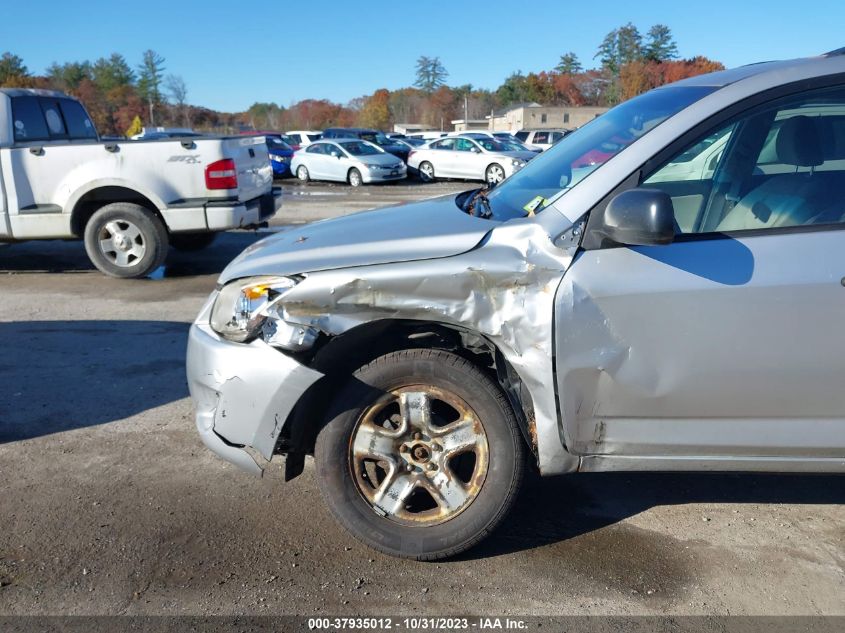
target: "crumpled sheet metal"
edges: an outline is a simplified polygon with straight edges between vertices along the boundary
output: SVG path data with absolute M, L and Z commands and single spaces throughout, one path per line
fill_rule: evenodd
M 564 450 L 559 427 L 554 386 L 552 338 L 555 293 L 572 256 L 554 247 L 545 231 L 534 223 L 515 223 L 497 227 L 482 246 L 464 254 L 438 259 L 351 268 L 309 274 L 294 288 L 285 294 L 280 307 L 286 321 L 314 327 L 330 335 L 339 335 L 358 325 L 381 319 L 394 318 L 428 321 L 457 326 L 482 334 L 496 346 L 518 374 L 531 395 L 533 402 L 540 470 L 549 474 L 576 470 L 579 461 Z

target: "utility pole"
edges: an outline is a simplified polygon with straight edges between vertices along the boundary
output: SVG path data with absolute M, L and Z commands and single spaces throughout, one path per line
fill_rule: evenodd
M 469 130 L 468 125 L 468 96 L 465 92 L 464 99 L 464 119 L 465 129 Z

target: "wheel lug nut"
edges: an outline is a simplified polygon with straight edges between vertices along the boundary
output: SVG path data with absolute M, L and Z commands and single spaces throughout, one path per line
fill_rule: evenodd
M 408 447 L 406 444 L 402 444 L 400 447 L 400 452 L 408 452 Z
M 433 463 L 429 463 L 428 466 L 428 470 L 431 471 L 437 470 L 437 465 Z
M 416 441 L 417 440 L 421 439 L 421 435 L 419 432 L 415 432 L 413 435 L 413 437 Z
M 409 464 L 409 465 L 406 466 L 406 471 L 408 472 L 412 472 L 413 470 L 413 466 Z

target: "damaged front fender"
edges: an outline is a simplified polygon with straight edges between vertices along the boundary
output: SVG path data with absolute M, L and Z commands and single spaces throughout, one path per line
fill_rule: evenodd
M 555 292 L 572 257 L 571 251 L 554 247 L 543 228 L 534 223 L 517 221 L 496 227 L 478 248 L 457 256 L 426 260 L 355 267 L 307 274 L 298 285 L 285 294 L 279 309 L 284 321 L 314 328 L 329 336 L 337 336 L 363 324 L 384 319 L 414 320 L 439 323 L 479 334 L 494 345 L 517 374 L 530 395 L 533 408 L 529 416 L 529 433 L 533 417 L 539 466 L 543 473 L 566 472 L 577 468 L 577 459 L 566 452 L 558 418 L 554 382 L 553 351 L 553 320 Z

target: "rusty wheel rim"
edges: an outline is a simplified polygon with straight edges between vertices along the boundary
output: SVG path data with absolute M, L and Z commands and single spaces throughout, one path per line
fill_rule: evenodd
M 487 476 L 489 457 L 487 436 L 480 418 L 464 400 L 449 391 L 432 386 L 411 385 L 392 390 L 362 412 L 351 435 L 349 462 L 356 488 L 366 502 L 378 515 L 403 525 L 424 527 L 444 523 L 464 511 L 477 497 Z

